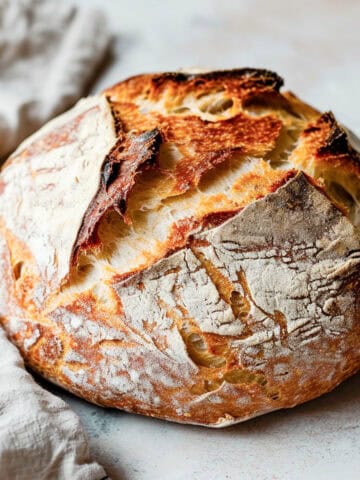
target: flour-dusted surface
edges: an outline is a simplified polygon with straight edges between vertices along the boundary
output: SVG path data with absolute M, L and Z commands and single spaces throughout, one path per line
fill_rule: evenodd
M 271 411 L 294 406 L 328 392 L 360 369 L 360 308 L 360 233 L 357 227 L 360 177 L 360 154 L 350 146 L 346 135 L 330 112 L 321 114 L 290 94 L 280 92 L 283 81 L 274 71 L 244 69 L 194 74 L 176 73 L 141 75 L 122 82 L 100 95 L 89 98 L 30 138 L 9 159 L 2 169 L 0 228 L 7 245 L 2 252 L 1 273 L 5 287 L 1 307 L 1 321 L 10 339 L 19 347 L 27 364 L 46 378 L 96 404 L 174 421 L 218 427 L 228 426 Z M 122 256 L 135 242 L 141 248 L 124 263 Z M 166 233 L 163 240 L 153 228 L 154 216 Z
M 121 2 L 88 0 L 109 10 L 114 30 L 120 33 L 116 46 L 120 60 L 108 70 L 101 83 L 103 87 L 124 77 L 145 70 L 170 69 L 185 65 L 210 66 L 261 65 L 273 68 L 286 75 L 288 87 L 301 93 L 303 97 L 321 109 L 333 108 L 339 119 L 359 133 L 358 115 L 359 97 L 358 84 L 359 66 L 355 60 L 357 53 L 358 2 L 352 1 L 341 9 L 337 2 L 307 2 L 295 13 L 298 21 L 294 21 L 294 8 L 289 2 L 205 1 L 195 2 L 186 1 L 174 2 L 169 6 L 155 2 Z M 290 478 L 336 480 L 340 477 L 357 480 L 359 457 L 359 438 L 360 384 L 358 377 L 348 381 L 333 393 L 294 410 L 274 413 L 225 431 L 205 431 L 201 428 L 176 425 L 94 407 L 63 393 L 80 414 L 91 435 L 94 452 L 106 466 L 114 479 L 152 479 L 156 478 L 209 480 L 223 478 L 233 479 L 286 480 Z
M 100 168 L 105 157 L 116 141 L 114 124 L 109 107 L 105 99 L 101 97 L 90 97 L 80 101 L 72 111 L 64 114 L 47 124 L 29 139 L 24 141 L 15 152 L 13 164 L 8 167 L 2 177 L 2 199 L 1 214 L 16 212 L 9 215 L 7 226 L 20 241 L 27 245 L 31 253 L 36 259 L 40 275 L 47 287 L 38 293 L 37 301 L 41 303 L 49 290 L 59 285 L 66 279 L 71 261 L 74 240 L 80 228 L 86 209 L 97 191 L 100 179 Z M 26 213 L 30 209 L 32 213 L 30 220 Z M 53 156 L 53 147 L 58 151 Z M 37 177 L 35 182 L 28 180 Z

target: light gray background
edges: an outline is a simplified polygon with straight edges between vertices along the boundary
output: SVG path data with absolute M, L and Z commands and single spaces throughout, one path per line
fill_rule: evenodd
M 360 134 L 360 26 L 360 1 L 308 0 L 299 2 L 268 0 L 77 0 L 77 4 L 96 5 L 107 12 L 114 36 L 112 61 L 103 68 L 94 90 L 99 90 L 130 75 L 146 71 L 168 70 L 191 66 L 213 68 L 252 66 L 274 69 L 285 78 L 285 86 L 321 110 L 332 109 L 339 120 Z M 81 417 L 89 435 L 93 454 L 104 466 L 113 479 L 136 480 L 360 480 L 360 375 L 347 381 L 335 391 L 307 404 L 288 411 L 280 411 L 221 431 L 174 424 L 93 406 L 55 388 Z

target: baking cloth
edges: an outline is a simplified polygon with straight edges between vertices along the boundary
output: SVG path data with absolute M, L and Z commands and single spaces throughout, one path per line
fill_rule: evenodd
M 94 76 L 108 46 L 109 34 L 105 18 L 100 12 L 91 9 L 74 7 L 64 0 L 0 0 L 0 159 L 4 157 L 16 148 L 19 143 L 51 118 L 67 109 L 80 97 L 84 95 L 84 90 Z
M 9 342 L 0 326 L 0 480 L 98 480 L 107 478 L 104 469 L 90 458 L 87 439 L 79 418 L 64 401 L 40 387 L 25 369 L 22 359 L 16 347 Z
M 27 136 L 52 117 L 71 106 L 84 92 L 104 56 L 109 40 L 109 34 L 104 16 L 97 11 L 73 7 L 65 1 L 39 0 L 0 0 L 0 158 L 4 158 Z M 0 329 L 0 480 L 99 480 L 107 477 L 103 468 L 91 459 L 87 439 L 79 418 L 64 401 L 40 387 L 26 370 L 18 350 L 7 339 L 4 331 Z

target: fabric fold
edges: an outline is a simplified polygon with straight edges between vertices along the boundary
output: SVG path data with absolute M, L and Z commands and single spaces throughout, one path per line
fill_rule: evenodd
M 108 477 L 102 467 L 91 459 L 86 435 L 78 417 L 64 401 L 39 386 L 25 369 L 20 355 L 16 348 L 7 339 L 4 331 L 0 327 L 0 464 L 1 480 L 29 480 L 30 478 L 38 480 L 100 480 Z
M 84 92 L 105 54 L 110 38 L 106 20 L 103 14 L 97 10 L 75 7 L 65 2 L 56 2 L 52 0 L 0 0 L 0 158 L 4 158 L 25 138 L 54 116 L 69 108 Z

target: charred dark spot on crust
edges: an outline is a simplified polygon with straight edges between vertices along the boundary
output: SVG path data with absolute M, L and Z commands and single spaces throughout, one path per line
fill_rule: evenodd
M 84 216 L 77 238 L 73 248 L 72 263 L 74 263 L 78 255 L 79 249 L 96 246 L 99 242 L 97 235 L 97 227 L 100 220 L 106 212 L 112 209 L 116 211 L 123 217 L 125 222 L 130 223 L 130 219 L 126 218 L 127 200 L 129 195 L 135 182 L 135 178 L 137 174 L 157 164 L 159 151 L 162 138 L 159 129 L 154 129 L 136 135 L 131 133 L 121 136 L 105 159 L 101 171 L 101 180 L 97 193 L 90 204 Z
M 345 154 L 349 152 L 350 148 L 346 132 L 339 126 L 332 112 L 328 112 L 322 115 L 322 119 L 325 123 L 329 123 L 331 127 L 329 134 L 326 140 L 324 145 L 320 147 L 317 151 L 318 155 L 338 155 Z
M 107 161 L 103 164 L 101 176 L 102 182 L 106 190 L 109 187 L 113 181 L 118 177 L 120 168 L 120 163 L 116 163 L 108 161 Z
M 158 86 L 169 80 L 178 83 L 189 82 L 194 80 L 199 84 L 203 81 L 205 82 L 210 80 L 214 81 L 232 79 L 250 80 L 254 85 L 271 87 L 277 91 L 283 86 L 284 82 L 282 78 L 274 72 L 264 69 L 241 68 L 243 69 L 222 70 L 200 73 L 188 73 L 184 72 L 172 73 L 167 73 L 167 72 L 157 75 L 152 78 L 152 82 Z
M 122 215 L 123 214 L 126 212 L 127 205 L 126 204 L 126 200 L 123 198 L 121 198 L 117 206 L 117 207 Z
M 303 130 L 302 135 L 304 135 L 305 136 L 315 132 L 321 131 L 321 128 L 317 126 L 311 125 Z
M 345 153 L 349 150 L 349 146 L 346 133 L 338 127 L 336 125 L 332 130 L 328 138 L 325 146 L 319 148 L 318 153 L 321 154 L 323 153 L 337 155 Z
M 334 160 L 346 162 L 350 166 L 355 166 L 355 171 L 360 167 L 360 155 L 352 146 L 349 141 L 348 133 L 337 122 L 332 112 L 326 112 L 319 117 L 316 121 L 303 130 L 302 135 L 306 141 L 308 146 L 307 150 L 308 154 L 314 155 L 319 161 L 333 162 Z

